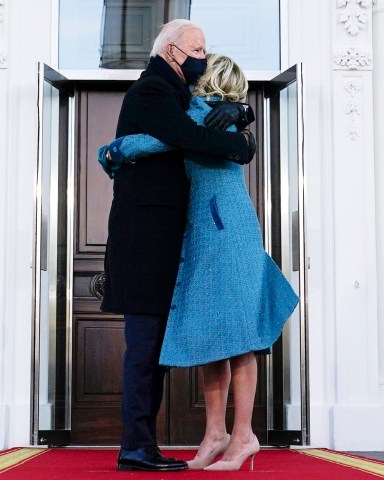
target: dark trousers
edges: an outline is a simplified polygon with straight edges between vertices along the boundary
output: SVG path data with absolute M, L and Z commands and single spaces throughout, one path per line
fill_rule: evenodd
M 122 403 L 123 429 L 121 446 L 125 449 L 134 449 L 147 446 L 156 445 L 156 419 L 162 400 L 165 368 L 159 366 L 158 362 L 166 324 L 166 316 L 135 314 L 125 314 L 125 332 L 126 350 L 124 360 L 124 379 Z

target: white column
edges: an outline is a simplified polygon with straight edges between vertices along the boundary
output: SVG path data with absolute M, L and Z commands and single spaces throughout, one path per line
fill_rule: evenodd
M 0 430 L 4 436 L 1 446 L 5 448 L 28 445 L 30 440 L 31 354 L 32 271 L 31 264 L 33 241 L 34 182 L 36 170 L 37 146 L 37 61 L 44 61 L 50 64 L 51 41 L 51 0 L 41 0 L 37 3 L 29 0 L 0 0 L 8 9 L 7 17 L 9 42 L 6 58 L 7 69 L 5 87 L 0 89 L 0 101 L 1 107 L 6 97 L 6 109 L 0 108 L 0 136 L 5 138 L 4 149 L 2 144 L 2 162 L 0 180 L 2 187 L 0 212 L 5 214 L 1 217 L 0 251 L 1 259 L 0 290 L 1 294 L 0 343 L 2 365 L 0 371 L 2 397 L 0 401 L 3 405 Z M 0 68 L 0 80 L 5 71 Z
M 333 448 L 345 450 L 366 450 L 383 449 L 384 407 L 380 403 L 378 395 L 377 287 L 375 194 L 373 136 L 372 27 L 372 2 L 364 0 L 334 0 L 333 54 L 334 182 L 333 188 L 334 194 L 335 326 L 335 377 L 336 393 L 333 414 L 334 435 Z
M 374 105 L 374 140 L 375 162 L 376 200 L 377 251 L 378 283 L 378 292 L 384 292 L 384 180 L 384 92 L 383 88 L 384 72 L 384 60 L 383 56 L 384 34 L 384 0 L 375 0 L 373 7 L 373 56 L 374 60 L 373 79 Z M 379 334 L 378 338 L 379 352 L 379 380 L 381 393 L 381 397 L 384 401 L 384 295 L 380 294 L 378 297 L 378 322 Z
M 334 332 L 335 318 L 334 306 L 335 298 L 334 226 L 333 181 L 333 133 L 331 48 L 333 0 L 322 1 L 290 0 L 283 3 L 288 19 L 288 30 L 282 38 L 283 60 L 283 69 L 299 62 L 303 62 L 304 96 L 305 174 L 308 253 L 310 257 L 310 268 L 308 273 L 309 352 L 310 386 L 310 440 L 313 447 L 332 447 L 333 426 L 330 410 L 334 402 L 335 390 L 334 366 L 335 362 Z
M 5 239 L 6 214 L 7 210 L 6 205 L 6 178 L 7 164 L 5 156 L 2 155 L 0 182 L 0 450 L 4 448 L 5 442 L 5 429 L 3 428 L 6 420 L 4 394 L 5 390 L 4 379 L 4 332 L 5 334 L 4 321 L 5 314 L 4 307 L 5 298 L 4 293 L 5 277 L 4 273 L 5 255 L 5 248 L 6 244 Z M 8 72 L 7 68 L 8 60 L 8 25 L 7 12 L 5 0 L 0 0 L 0 148 L 2 152 L 6 152 L 7 99 Z

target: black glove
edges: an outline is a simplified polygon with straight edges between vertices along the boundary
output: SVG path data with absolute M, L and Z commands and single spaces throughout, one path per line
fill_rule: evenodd
M 249 164 L 252 160 L 256 152 L 257 148 L 256 141 L 254 135 L 248 130 L 243 130 L 241 133 L 245 135 L 247 139 L 248 147 L 248 162 Z
M 226 129 L 231 125 L 235 125 L 240 129 L 244 128 L 254 121 L 255 117 L 252 109 L 249 105 L 235 102 L 212 101 L 212 102 L 206 101 L 207 104 L 213 108 L 206 117 L 204 122 L 207 127 L 213 128 Z

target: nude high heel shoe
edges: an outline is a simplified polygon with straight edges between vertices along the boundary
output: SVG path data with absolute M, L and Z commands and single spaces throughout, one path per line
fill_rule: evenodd
M 226 436 L 221 444 L 210 452 L 207 456 L 201 457 L 196 457 L 192 460 L 188 461 L 187 462 L 189 469 L 194 470 L 203 470 L 207 466 L 214 461 L 216 457 L 224 453 L 229 443 L 230 439 L 230 435 L 226 433 Z
M 240 469 L 245 460 L 249 457 L 251 457 L 251 463 L 250 468 L 253 472 L 254 459 L 254 455 L 260 450 L 259 442 L 255 434 L 251 443 L 246 450 L 238 459 L 229 461 L 221 460 L 208 466 L 204 468 L 204 470 L 215 471 L 236 471 Z

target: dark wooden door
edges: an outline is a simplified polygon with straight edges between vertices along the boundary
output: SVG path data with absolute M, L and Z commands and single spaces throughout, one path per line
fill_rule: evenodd
M 75 174 L 76 179 L 74 259 L 73 346 L 73 378 L 71 444 L 118 445 L 120 440 L 120 406 L 122 383 L 122 368 L 124 349 L 123 320 L 121 316 L 107 314 L 100 312 L 108 215 L 112 197 L 112 182 L 102 170 L 97 161 L 97 148 L 113 140 L 122 98 L 130 83 L 105 82 L 101 85 L 87 84 L 77 86 L 77 154 Z M 197 445 L 201 441 L 205 426 L 205 412 L 200 368 L 186 369 L 173 369 L 167 374 L 164 399 L 158 419 L 158 440 L 160 445 Z M 264 357 L 260 357 L 258 389 L 255 403 L 254 428 L 263 444 L 266 440 L 267 422 L 266 368 Z M 256 159 L 245 171 L 252 199 L 258 208 L 262 199 L 258 186 L 262 178 L 261 163 Z M 261 94 L 255 86 L 248 98 L 257 113 L 262 107 Z M 228 413 L 228 427 L 230 432 L 233 419 L 233 401 L 230 393 Z M 262 126 L 253 125 L 253 129 L 258 131 L 259 151 L 260 159 L 262 154 Z
M 122 357 L 124 352 L 123 321 L 120 316 L 104 314 L 100 311 L 108 214 L 112 198 L 112 182 L 97 163 L 97 148 L 114 138 L 118 114 L 125 89 L 105 92 L 91 88 L 79 88 L 76 94 L 76 139 L 77 151 L 75 171 L 75 230 L 73 268 L 74 273 L 73 290 L 73 380 L 71 440 L 75 444 L 94 444 L 99 445 L 118 444 L 120 429 L 120 401 L 122 385 L 121 372 Z

